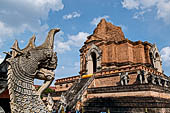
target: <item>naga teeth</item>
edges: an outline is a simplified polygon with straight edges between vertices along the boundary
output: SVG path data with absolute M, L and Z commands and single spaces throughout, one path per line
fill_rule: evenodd
M 49 69 L 42 68 L 42 70 L 41 68 L 39 72 L 44 73 L 48 73 L 53 74 L 55 73 L 51 70 L 47 70 Z

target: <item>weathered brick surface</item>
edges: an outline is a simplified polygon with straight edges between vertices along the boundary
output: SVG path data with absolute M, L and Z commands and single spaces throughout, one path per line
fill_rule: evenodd
M 170 106 L 169 102 L 170 100 L 166 100 L 159 98 L 145 97 L 141 98 L 135 97 L 130 97 L 126 96 L 128 97 L 124 97 L 116 98 L 118 97 L 108 98 L 94 98 L 90 99 L 84 103 L 84 107 L 83 108 L 85 111 L 87 113 L 107 112 L 108 110 L 112 113 L 169 113 L 170 111 L 169 105 Z
M 152 65 L 150 60 L 149 51 L 150 47 L 151 49 L 152 44 L 145 42 L 140 41 L 134 42 L 124 38 L 124 35 L 120 28 L 116 26 L 112 25 L 110 25 L 111 23 L 107 23 L 106 21 L 102 20 L 97 27 L 92 35 L 88 37 L 87 41 L 86 41 L 84 46 L 80 49 L 81 55 L 80 61 L 82 61 L 81 64 L 80 74 L 86 72 L 86 56 L 89 49 L 91 48 L 93 42 L 97 47 L 99 47 L 102 52 L 102 57 L 101 62 L 103 66 L 102 65 L 102 69 L 109 68 L 114 66 L 116 67 L 119 65 L 117 64 L 122 64 L 122 66 L 132 64 L 147 64 L 147 66 Z M 107 27 L 107 24 L 109 24 L 109 30 L 111 31 L 107 31 L 106 32 L 105 27 Z M 109 39 L 108 37 L 109 35 Z
M 170 81 L 168 87 L 165 87 L 163 83 L 162 86 L 157 82 L 155 86 L 150 79 L 149 83 L 143 83 L 145 76 L 149 80 L 146 75 L 142 75 L 142 78 L 137 74 L 137 71 L 146 71 L 149 73 L 148 76 L 152 77 L 151 75 L 158 77 L 163 78 L 167 80 L 167 76 L 153 68 L 153 64 L 151 62 L 150 49 L 153 45 L 147 42 L 138 41 L 134 42 L 129 40 L 125 38 L 123 33 L 120 27 L 112 25 L 112 24 L 102 19 L 94 31 L 92 35 L 88 36 L 83 46 L 80 50 L 80 75 L 87 74 L 91 74 L 93 66 L 88 64 L 93 64 L 91 57 L 93 57 L 89 55 L 92 49 L 102 52 L 96 53 L 96 55 L 101 56 L 96 58 L 97 60 L 97 64 L 101 64 L 99 65 L 100 70 L 94 73 L 95 78 L 83 95 L 82 97 L 83 109 L 85 109 L 85 113 L 92 113 L 107 112 L 109 108 L 111 113 L 170 113 Z M 75 76 L 76 77 L 64 78 L 56 81 L 56 85 L 57 91 L 66 91 L 72 84 L 75 81 L 80 78 Z M 128 71 L 128 84 L 122 86 L 121 83 L 120 75 Z M 98 68 L 98 65 L 95 66 Z M 66 88 L 66 84 L 68 87 Z

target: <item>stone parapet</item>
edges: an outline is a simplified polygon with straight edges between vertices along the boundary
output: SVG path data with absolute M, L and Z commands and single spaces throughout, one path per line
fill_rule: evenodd
M 158 86 L 159 85 L 147 84 L 149 85 L 143 84 L 135 84 L 135 85 L 119 86 L 102 87 L 94 88 L 89 88 L 87 91 L 89 97 L 87 98 L 93 98 L 92 95 L 94 95 L 94 97 L 113 97 L 130 96 L 147 97 L 147 96 L 158 97 L 163 98 L 170 99 L 170 88 Z
M 86 102 L 82 108 L 86 113 L 93 113 L 106 112 L 110 111 L 112 113 L 169 113 L 170 111 L 170 107 L 169 109 L 170 103 L 170 99 L 166 99 L 149 97 L 138 97 L 132 96 L 134 97 L 126 96 L 124 97 L 116 97 L 102 98 L 104 97 L 96 98 L 92 98 L 86 101 Z
M 135 84 L 133 83 L 136 82 L 137 76 L 137 71 L 143 70 L 144 71 L 148 71 L 146 72 L 151 73 L 155 75 L 160 76 L 166 79 L 168 79 L 168 77 L 162 73 L 161 73 L 156 70 L 152 68 L 147 67 L 143 65 L 138 65 L 134 66 L 126 66 L 114 69 L 115 68 L 105 69 L 99 72 L 94 73 L 95 79 L 96 80 L 101 78 L 101 81 L 103 77 L 104 78 L 103 81 L 105 81 L 106 78 L 107 79 L 109 80 L 106 80 L 107 81 L 107 83 L 103 83 L 103 85 L 107 86 L 107 84 L 113 77 L 113 79 L 112 83 L 117 82 L 121 81 L 120 80 L 119 72 L 120 73 L 127 72 L 129 73 L 130 81 L 129 83 L 131 84 Z M 67 78 L 57 79 L 55 83 L 56 89 L 56 91 L 65 91 L 72 86 L 73 83 L 80 78 L 79 74 L 78 76 L 69 77 Z M 113 86 L 113 84 L 108 85 L 111 86 Z M 115 84 L 114 86 L 116 86 Z
M 63 83 L 71 83 L 80 78 L 80 76 L 78 75 L 76 76 L 74 76 L 65 78 L 57 79 L 55 83 L 55 85 L 57 85 Z

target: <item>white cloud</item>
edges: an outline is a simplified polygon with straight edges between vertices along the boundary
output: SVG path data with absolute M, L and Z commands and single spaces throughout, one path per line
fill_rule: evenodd
M 5 36 L 9 36 L 13 35 L 13 30 L 9 27 L 5 26 L 5 24 L 4 23 L 0 21 L 0 27 L 1 33 L 0 31 L 0 36 L 5 37 Z
M 67 40 L 65 41 L 63 37 L 64 36 L 64 32 L 61 32 L 57 37 L 56 35 L 57 39 L 55 42 L 55 46 L 54 46 L 56 51 L 59 53 L 64 53 L 66 51 L 70 51 L 72 47 L 81 47 L 85 41 L 87 37 L 87 36 L 91 35 L 89 33 L 81 32 L 80 32 L 76 35 L 69 35 L 67 36 Z
M 61 68 L 63 71 L 65 67 L 63 66 Z
M 106 15 L 104 16 L 98 17 L 93 19 L 90 23 L 93 25 L 97 25 L 100 21 L 101 19 L 106 18 L 104 19 L 109 19 L 110 17 Z
M 9 36 L 14 35 L 12 34 L 22 33 L 26 30 L 33 32 L 38 32 L 43 30 L 43 31 L 48 29 L 48 25 L 44 23 L 42 23 L 42 21 L 47 20 L 49 11 L 51 10 L 54 11 L 58 11 L 62 9 L 63 9 L 64 5 L 62 4 L 62 0 L 14 0 L 16 1 L 10 0 L 2 0 L 4 1 L 0 1 L 1 6 L 0 9 L 0 29 L 1 31 L 0 36 L 8 35 Z
M 26 42 L 24 40 L 20 40 L 21 44 L 22 43 Z
M 160 2 L 158 1 L 165 1 L 163 0 L 124 0 L 121 2 L 123 7 L 130 10 L 133 9 L 137 9 L 137 10 L 150 8 L 154 6 L 158 3 Z
M 134 19 L 138 19 L 143 18 L 143 16 L 145 12 L 146 11 L 142 11 L 140 12 L 136 12 L 133 16 Z
M 160 52 L 162 60 L 164 61 L 162 62 L 166 64 L 164 65 L 170 65 L 170 47 L 166 47 L 162 48 Z
M 63 42 L 57 41 L 56 44 L 56 51 L 59 53 L 65 53 L 63 52 L 67 51 L 71 50 L 69 43 L 65 42 Z
M 121 2 L 123 7 L 129 10 L 135 9 L 137 10 L 133 17 L 134 19 L 138 19 L 138 17 L 142 17 L 145 13 L 151 11 L 151 9 L 156 9 L 157 13 L 156 17 L 159 19 L 163 19 L 164 22 L 168 24 L 170 24 L 170 0 L 124 0 Z
M 122 3 L 123 7 L 129 9 L 135 9 L 133 8 L 138 9 L 139 6 L 139 2 L 135 0 L 124 0 Z
M 64 14 L 63 19 L 68 20 L 74 18 L 80 17 L 80 13 L 76 12 L 73 12 L 67 15 L 65 15 Z
M 70 45 L 74 45 L 74 46 L 78 47 L 82 46 L 85 41 L 87 38 L 87 36 L 91 35 L 89 33 L 81 32 L 80 32 L 76 35 L 68 35 L 69 41 L 68 41 Z
M 159 19 L 163 19 L 166 23 L 170 24 L 170 0 L 166 2 L 165 1 L 163 2 L 159 2 L 157 6 L 158 8 L 157 15 Z
M 54 49 L 59 53 L 63 53 L 64 51 L 68 51 L 72 49 L 70 48 L 69 44 L 66 44 L 69 42 L 65 42 L 63 36 L 64 36 L 64 32 L 63 31 L 59 31 L 61 32 L 57 33 L 55 37 L 56 37 L 56 41 L 54 42 L 55 44 L 54 45 Z

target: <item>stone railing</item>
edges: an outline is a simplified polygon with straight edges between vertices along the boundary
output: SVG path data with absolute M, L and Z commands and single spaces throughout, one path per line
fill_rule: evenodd
M 55 83 L 55 85 L 56 85 L 68 82 L 73 82 L 79 79 L 80 77 L 80 75 L 76 75 L 78 76 L 74 76 L 65 78 L 57 79 Z
M 170 81 L 168 77 L 166 76 L 157 75 L 153 73 L 147 71 L 141 70 L 137 70 L 137 76 L 135 84 L 150 84 L 162 86 L 166 87 L 170 87 Z M 130 78 L 128 74 L 128 72 L 121 72 L 120 74 L 119 72 L 120 79 L 120 83 L 123 87 L 123 85 L 128 85 L 128 84 L 130 80 L 129 78 Z
M 73 109 L 75 108 L 76 104 L 81 98 L 83 94 L 90 84 L 94 79 L 94 76 L 91 76 L 93 77 L 82 79 L 80 79 L 74 83 L 72 87 L 63 94 L 61 96 L 60 102 L 60 106 L 62 105 L 64 108 Z

